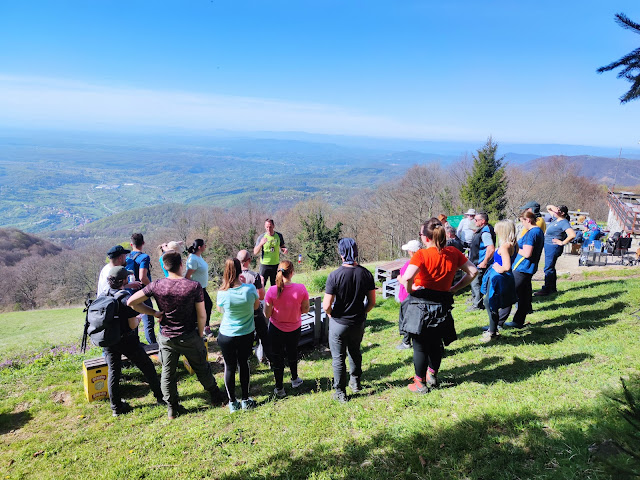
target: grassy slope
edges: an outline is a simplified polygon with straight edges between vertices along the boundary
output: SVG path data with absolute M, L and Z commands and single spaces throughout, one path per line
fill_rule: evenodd
M 465 313 L 464 297 L 458 298 L 454 313 L 460 339 L 448 347 L 440 375 L 443 387 L 421 397 L 405 389 L 412 372 L 411 352 L 397 350 L 397 305 L 392 301 L 380 302 L 370 315 L 363 343 L 365 390 L 345 406 L 330 401 L 331 359 L 326 349 L 305 352 L 299 371 L 305 381 L 300 393 L 275 402 L 269 395 L 273 388 L 272 374 L 265 366 L 254 366 L 251 389 L 260 406 L 254 411 L 231 414 L 224 408 L 209 408 L 196 378 L 182 374 L 178 384 L 184 404 L 192 413 L 170 422 L 163 408 L 155 406 L 136 369 L 126 370 L 125 395 L 137 409 L 127 416 L 113 419 L 106 403 L 87 404 L 83 396 L 79 355 L 46 356 L 27 366 L 0 370 L 0 477 L 17 478 L 315 478 L 607 478 L 588 457 L 587 446 L 611 437 L 624 428 L 612 404 L 603 398 L 602 391 L 618 390 L 620 376 L 636 378 L 640 365 L 640 324 L 631 314 L 640 302 L 640 279 L 560 282 L 560 296 L 535 300 L 530 329 L 506 332 L 496 344 L 479 344 L 479 327 L 487 322 L 484 313 Z M 221 385 L 221 364 L 216 364 L 216 375 Z M 99 355 L 95 348 L 87 357 Z
M 38 310 L 0 314 L 0 359 L 4 359 L 14 357 L 20 354 L 28 354 L 49 347 L 64 345 L 80 340 L 84 323 L 84 315 L 81 308 L 65 308 L 67 309 Z

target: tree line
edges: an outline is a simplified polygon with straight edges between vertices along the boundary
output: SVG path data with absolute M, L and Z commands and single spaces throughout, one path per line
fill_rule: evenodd
M 520 207 L 532 199 L 543 205 L 559 204 L 589 212 L 592 218 L 602 221 L 607 218 L 606 188 L 579 174 L 579 168 L 561 156 L 542 159 L 526 167 L 506 164 L 503 159 L 496 156 L 498 145 L 490 138 L 478 151 L 446 167 L 436 162 L 411 167 L 401 176 L 380 185 L 356 192 L 352 198 L 342 205 L 332 205 L 320 198 L 303 201 L 276 212 L 268 211 L 254 201 L 228 209 L 203 206 L 188 206 L 183 209 L 168 209 L 172 220 L 159 229 L 148 223 L 122 237 L 85 239 L 70 246 L 62 244 L 38 248 L 36 241 L 26 244 L 19 234 L 0 236 L 0 240 L 11 261 L 0 261 L 0 310 L 13 310 L 42 308 L 81 304 L 88 293 L 95 292 L 98 274 L 105 262 L 106 251 L 115 244 L 128 242 L 130 233 L 141 231 L 145 236 L 145 250 L 152 256 L 152 278 L 161 276 L 156 245 L 173 240 L 182 240 L 188 246 L 197 238 L 204 238 L 209 248 L 204 257 L 209 264 L 213 289 L 221 275 L 225 259 L 244 249 L 252 250 L 256 238 L 262 231 L 265 218 L 273 218 L 289 249 L 289 258 L 296 264 L 298 255 L 302 255 L 302 263 L 297 269 L 312 270 L 339 263 L 336 246 L 338 237 L 347 236 L 356 238 L 362 263 L 402 257 L 401 245 L 417 237 L 419 225 L 429 218 L 441 214 L 458 215 L 470 208 L 487 211 L 492 221 L 504 218 L 518 218 Z

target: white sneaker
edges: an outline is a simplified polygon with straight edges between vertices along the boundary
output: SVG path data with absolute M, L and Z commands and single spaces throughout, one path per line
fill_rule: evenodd
M 295 378 L 297 379 L 292 380 L 292 382 L 291 383 L 293 388 L 297 388 L 302 385 L 303 381 L 300 377 Z
M 274 393 L 277 398 L 282 398 L 286 397 L 286 392 L 284 388 L 284 387 L 280 388 L 281 389 L 276 388 L 274 389 Z

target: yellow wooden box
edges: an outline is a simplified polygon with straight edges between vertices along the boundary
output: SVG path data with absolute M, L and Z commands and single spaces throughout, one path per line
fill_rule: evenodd
M 109 398 L 107 382 L 108 380 L 108 368 L 102 356 L 98 359 L 85 360 L 83 363 L 83 375 L 85 395 L 88 401 L 92 402 L 96 400 L 105 399 Z
M 195 373 L 193 369 L 190 365 L 186 357 L 183 356 L 182 358 L 185 369 L 192 375 Z M 203 339 L 205 347 L 205 349 L 207 353 L 207 362 L 208 360 L 208 343 L 209 341 L 207 337 L 204 337 Z

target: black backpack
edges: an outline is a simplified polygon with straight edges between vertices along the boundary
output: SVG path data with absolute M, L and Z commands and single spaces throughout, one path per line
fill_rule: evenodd
M 94 345 L 102 347 L 109 347 L 119 342 L 121 337 L 120 319 L 118 315 L 121 298 L 129 293 L 125 290 L 120 290 L 114 295 L 109 293 L 99 296 L 94 301 L 89 300 L 85 303 L 86 307 L 84 310 L 86 313 L 85 326 L 81 349 L 84 353 L 87 343 L 87 336 L 91 337 L 91 341 Z

